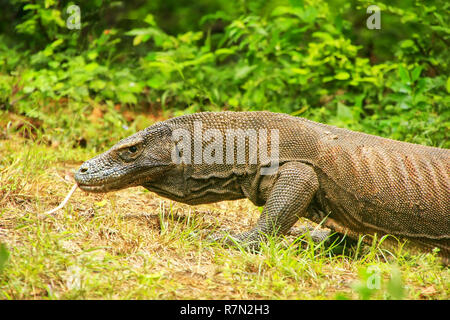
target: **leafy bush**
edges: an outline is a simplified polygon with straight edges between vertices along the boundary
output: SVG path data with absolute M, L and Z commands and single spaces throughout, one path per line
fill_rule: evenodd
M 126 110 L 138 113 L 158 110 L 175 115 L 205 110 L 270 110 L 300 115 L 312 119 L 398 139 L 448 148 L 447 130 L 450 125 L 448 62 L 448 3 L 442 0 L 428 1 L 409 1 L 393 4 L 386 1 L 381 3 L 382 30 L 368 30 L 365 26 L 367 1 L 247 1 L 234 4 L 220 0 L 210 5 L 204 1 L 193 4 L 157 1 L 141 3 L 136 2 L 80 1 L 82 30 L 68 30 L 65 23 L 68 16 L 66 9 L 73 2 L 45 0 L 30 1 L 16 0 L 9 4 L 10 11 L 16 12 L 18 19 L 8 16 L 0 25 L 3 34 L 0 38 L 0 108 L 42 120 L 46 130 L 59 128 L 54 135 L 63 135 L 68 139 L 84 137 L 96 144 L 107 143 L 95 134 L 95 130 L 104 130 L 105 136 L 129 124 L 133 130 L 141 128 L 132 121 L 140 117 L 123 117 Z M 94 126 L 86 126 L 95 110 L 101 110 Z M 167 20 L 169 4 L 173 5 L 173 16 Z M 11 37 L 11 27 L 17 35 Z

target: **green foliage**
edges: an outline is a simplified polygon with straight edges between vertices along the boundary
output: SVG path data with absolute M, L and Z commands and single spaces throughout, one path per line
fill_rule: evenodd
M 9 252 L 6 247 L 3 243 L 0 243 L 0 272 L 2 271 L 5 266 L 7 261 L 9 257 Z
M 39 0 L 35 1 L 16 0 L 8 4 L 9 11 L 17 13 L 18 19 L 7 15 L 0 25 L 0 108 L 44 121 L 46 128 L 69 128 L 66 136 L 86 137 L 85 127 L 94 108 L 100 104 L 104 110 L 101 122 L 93 127 L 105 130 L 105 135 L 126 125 L 136 126 L 123 118 L 121 111 L 144 112 L 149 109 L 158 110 L 175 115 L 206 110 L 268 110 L 289 113 L 320 121 L 397 139 L 443 147 L 450 147 L 447 130 L 450 125 L 449 97 L 448 14 L 449 3 L 442 0 L 425 1 L 417 0 L 377 3 L 381 9 L 381 30 L 370 30 L 365 27 L 367 1 L 324 1 L 250 0 L 233 3 L 221 0 L 216 2 L 156 1 L 78 1 L 81 12 L 81 30 L 70 30 L 66 26 L 70 1 Z M 95 144 L 103 142 L 93 137 Z

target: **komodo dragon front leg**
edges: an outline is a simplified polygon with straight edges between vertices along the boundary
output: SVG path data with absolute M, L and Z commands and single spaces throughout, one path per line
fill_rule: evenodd
M 257 223 L 254 228 L 246 232 L 232 236 L 227 236 L 224 240 L 225 244 L 233 245 L 237 243 L 255 251 L 259 246 L 260 241 L 265 239 L 267 235 L 271 236 L 282 235 L 286 234 L 302 215 L 304 216 L 315 194 L 319 187 L 319 183 L 316 175 L 311 166 L 298 162 L 289 162 L 281 166 L 278 171 L 276 180 L 268 196 L 262 213 Z

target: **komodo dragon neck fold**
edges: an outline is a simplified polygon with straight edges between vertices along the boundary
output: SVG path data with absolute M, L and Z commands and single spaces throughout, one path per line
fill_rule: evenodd
M 287 115 L 267 112 L 205 112 L 178 117 L 158 123 L 119 142 L 108 151 L 84 163 L 74 176 L 80 188 L 90 192 L 106 192 L 134 186 L 142 186 L 162 196 L 188 204 L 197 204 L 245 198 L 264 208 L 261 217 L 252 230 L 236 236 L 241 243 L 258 243 L 262 234 L 285 234 L 302 215 L 319 223 L 324 216 L 328 216 L 325 225 L 338 232 L 345 233 L 352 237 L 364 234 L 392 235 L 408 239 L 426 249 L 437 247 L 447 263 L 450 258 L 450 150 L 407 143 L 334 127 Z

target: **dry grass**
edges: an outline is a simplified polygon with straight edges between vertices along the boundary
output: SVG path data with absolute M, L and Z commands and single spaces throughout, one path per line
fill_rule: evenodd
M 449 269 L 439 265 L 432 254 L 412 255 L 405 251 L 391 256 L 376 248 L 362 248 L 356 256 L 354 249 L 345 254 L 330 255 L 324 246 L 307 242 L 307 247 L 302 249 L 295 245 L 289 245 L 295 238 L 289 237 L 281 241 L 274 239 L 264 246 L 258 255 L 235 249 L 227 249 L 206 240 L 206 234 L 215 230 L 244 231 L 255 223 L 260 211 L 246 200 L 191 207 L 160 198 L 142 188 L 133 188 L 103 195 L 85 193 L 77 190 L 66 207 L 53 217 L 42 217 L 44 212 L 58 205 L 72 185 L 72 172 L 82 161 L 93 155 L 82 150 L 59 147 L 54 148 L 26 140 L 15 135 L 0 141 L 0 241 L 9 251 L 10 257 L 0 275 L 0 299 L 291 299 L 376 298 L 449 299 Z M 381 280 L 381 289 L 369 290 L 365 284 L 370 276 L 366 269 L 375 265 Z M 393 268 L 401 273 L 389 281 Z M 407 289 L 394 287 L 397 282 Z

